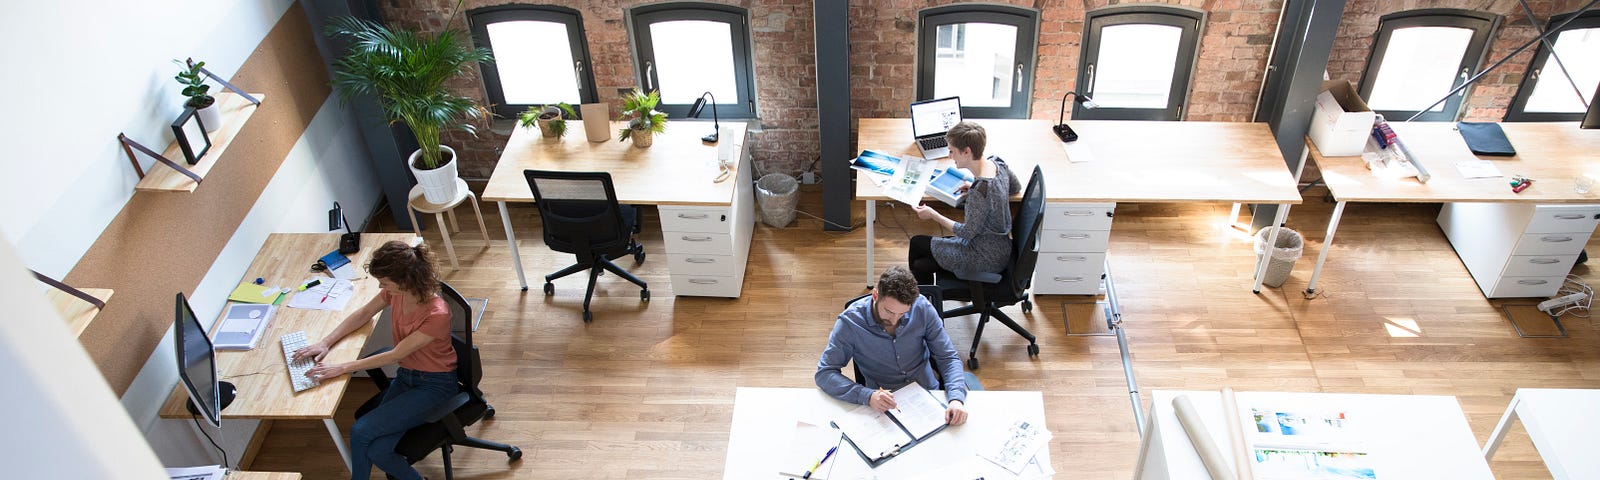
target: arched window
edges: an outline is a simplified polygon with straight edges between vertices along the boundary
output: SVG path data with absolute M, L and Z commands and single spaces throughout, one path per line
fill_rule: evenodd
M 667 3 L 634 8 L 630 11 L 631 26 L 636 48 L 636 64 L 640 84 L 647 90 L 658 90 L 661 96 L 659 110 L 680 118 L 686 115 L 691 104 L 705 92 L 711 92 L 717 103 L 717 115 L 723 118 L 753 118 L 756 112 L 750 38 L 746 9 L 722 5 L 700 3 Z
M 502 6 L 476 9 L 469 12 L 468 18 L 475 44 L 493 51 L 495 62 L 482 65 L 485 86 L 495 114 L 504 117 L 513 117 L 529 107 L 564 102 L 574 105 L 598 101 L 581 17 L 578 11 L 569 8 L 548 6 Z
M 1034 74 L 1036 36 L 1038 12 L 1019 8 L 990 5 L 955 5 L 921 11 L 918 53 L 917 99 L 960 97 L 964 117 L 978 118 L 1027 118 Z
M 1480 68 L 1488 41 L 1501 17 L 1489 13 L 1456 9 L 1423 9 L 1383 15 L 1358 91 L 1372 110 L 1384 115 L 1389 121 L 1404 121 L 1435 102 L 1471 77 Z M 1427 121 L 1452 121 L 1457 117 L 1466 93 L 1464 89 L 1415 119 Z
M 1080 103 L 1074 102 L 1073 119 L 1160 120 L 1181 120 L 1187 98 L 1205 13 L 1196 10 L 1160 5 L 1133 5 L 1101 8 L 1088 13 L 1077 84 L 1078 91 L 1091 97 L 1098 106 L 1088 110 Z
M 1549 36 L 1550 43 L 1555 46 L 1556 56 L 1543 44 L 1539 46 L 1515 98 L 1509 107 L 1505 121 L 1576 121 L 1582 118 L 1586 110 L 1585 104 L 1595 102 L 1594 96 L 1600 81 L 1600 40 L 1600 11 L 1590 11 L 1566 24 L 1560 31 Z M 1554 28 L 1573 15 L 1567 14 L 1554 17 L 1547 28 Z

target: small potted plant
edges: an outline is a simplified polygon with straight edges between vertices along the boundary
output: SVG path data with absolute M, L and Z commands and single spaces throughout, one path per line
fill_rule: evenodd
M 654 109 L 659 103 L 659 93 L 655 91 L 645 94 L 637 89 L 623 96 L 622 117 L 618 120 L 624 120 L 628 122 L 626 127 L 619 130 L 619 141 L 625 141 L 631 138 L 637 148 L 647 148 L 653 144 L 653 135 L 664 132 L 667 121 L 667 114 Z
M 221 116 L 215 97 L 208 95 L 210 86 L 205 84 L 206 77 L 201 70 L 205 62 L 195 62 L 190 59 L 186 61 L 180 61 L 175 59 L 174 62 L 183 68 L 174 78 L 184 86 L 182 94 L 187 97 L 186 107 L 194 108 L 207 131 L 214 131 L 221 127 Z
M 521 127 L 528 128 L 537 124 L 544 138 L 563 137 L 567 130 L 566 120 L 577 116 L 576 112 L 570 104 L 563 102 L 553 105 L 546 105 L 538 107 L 531 107 L 519 116 Z

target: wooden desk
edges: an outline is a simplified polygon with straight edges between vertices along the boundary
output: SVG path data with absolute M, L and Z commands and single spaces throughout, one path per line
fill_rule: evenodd
M 348 466 L 350 462 L 349 447 L 332 419 L 350 379 L 349 375 L 323 382 L 314 388 L 297 393 L 292 390 L 279 338 L 290 332 L 304 330 L 311 341 L 322 338 L 350 313 L 358 309 L 379 292 L 378 282 L 361 269 L 377 248 L 388 241 L 396 240 L 414 244 L 421 240 L 411 234 L 362 234 L 362 251 L 348 257 L 358 270 L 353 297 L 342 311 L 303 310 L 279 306 L 256 348 L 246 351 L 216 351 L 216 362 L 219 380 L 231 382 L 238 388 L 238 396 L 222 413 L 222 418 L 322 420 Z M 301 234 L 279 233 L 269 236 L 240 282 L 262 277 L 267 285 L 296 286 L 311 278 L 327 278 L 326 274 L 310 272 L 309 266 L 322 256 L 338 248 L 340 235 L 332 233 Z M 376 320 L 344 337 L 323 360 L 334 364 L 358 359 Z M 186 419 L 192 415 L 186 410 L 187 394 L 180 385 L 175 388 L 160 412 L 161 418 Z
M 1316 163 L 1330 194 L 1337 200 L 1315 268 L 1305 293 L 1308 298 L 1315 295 L 1315 287 L 1347 202 L 1438 203 L 1452 202 L 1522 204 L 1600 204 L 1600 192 L 1577 194 L 1573 188 L 1576 177 L 1587 172 L 1600 173 L 1600 131 L 1578 129 L 1576 122 L 1550 123 L 1502 123 L 1501 127 L 1519 155 L 1511 157 L 1482 157 L 1472 154 L 1451 122 L 1390 123 L 1407 148 L 1432 176 L 1425 185 L 1414 178 L 1381 178 L 1371 174 L 1359 156 L 1325 157 L 1311 142 L 1307 142 L 1311 160 Z M 1455 166 L 1456 162 L 1486 160 L 1494 163 L 1504 177 L 1465 179 Z M 1535 180 L 1535 184 L 1520 193 L 1511 192 L 1509 176 L 1522 175 Z
M 100 310 L 92 304 L 61 290 L 51 289 L 46 292 L 47 299 L 56 309 L 67 323 L 75 336 L 82 334 Z M 104 302 L 109 302 L 115 292 L 111 289 L 95 288 L 84 288 L 79 290 Z
M 1519 388 L 1487 442 L 1482 454 L 1485 461 L 1491 460 L 1508 432 L 1511 423 L 1520 419 L 1554 479 L 1560 480 L 1600 478 L 1600 456 L 1595 455 L 1600 449 L 1600 413 L 1595 410 L 1600 404 L 1600 389 L 1539 389 Z
M 1066 147 L 1051 131 L 1049 122 L 1040 120 L 1006 120 L 974 120 L 985 127 L 988 138 L 985 154 L 1002 157 L 1025 186 L 1035 165 L 1042 167 L 1047 203 L 1046 234 L 1066 235 L 1080 229 L 1053 212 L 1065 213 L 1068 208 L 1113 209 L 1116 202 L 1182 203 L 1187 202 L 1225 202 L 1280 204 L 1274 224 L 1281 224 L 1290 206 L 1301 201 L 1296 185 L 1266 124 L 1256 123 L 1124 121 L 1070 121 L 1081 139 Z M 1077 273 L 1070 266 L 1054 265 L 1043 253 L 1034 279 L 1035 293 L 1092 294 L 1098 292 L 1098 282 L 1084 282 L 1071 286 L 1057 286 L 1056 277 L 1099 278 L 1102 273 L 1109 222 L 1095 236 L 1101 243 L 1057 252 L 1089 257 L 1090 270 Z M 908 119 L 869 118 L 859 120 L 858 148 L 883 151 L 899 156 L 919 156 Z M 867 285 L 876 281 L 872 261 L 876 200 L 890 200 L 871 181 L 856 181 L 856 197 L 867 200 Z M 1264 261 L 1257 267 L 1255 290 L 1259 290 Z M 1072 163 L 1068 149 L 1079 153 L 1078 163 Z
M 712 126 L 701 122 L 673 122 L 655 139 L 652 147 L 640 149 L 625 141 L 587 142 L 582 122 L 571 121 L 566 137 L 543 138 L 536 129 L 517 128 L 511 135 L 485 189 L 483 200 L 497 202 L 512 255 L 513 265 L 523 291 L 528 289 L 506 203 L 512 202 L 529 203 L 535 201 L 522 171 L 530 169 L 565 171 L 609 171 L 619 203 L 659 205 L 674 294 L 735 297 L 739 296 L 755 218 L 753 184 L 744 123 L 732 122 L 721 134 L 721 142 L 736 142 L 730 162 L 734 171 L 723 182 L 713 182 L 719 171 L 716 161 L 718 146 L 699 140 Z M 623 126 L 623 122 L 612 122 L 613 132 Z
M 731 480 L 782 478 L 776 472 L 783 460 L 797 421 L 826 425 L 831 418 L 857 406 L 833 398 L 815 388 L 761 388 L 739 387 L 736 394 L 723 479 Z M 870 469 L 853 448 L 846 444 L 841 447 L 830 479 L 850 480 L 852 476 L 840 474 L 845 471 L 875 474 L 877 478 L 928 478 L 927 473 L 975 455 L 980 448 L 985 448 L 1016 420 L 1025 420 L 1045 426 L 1042 395 L 1035 391 L 970 391 L 968 397 L 969 422 L 961 426 L 950 427 L 874 469 Z M 993 470 L 983 477 L 993 480 L 1015 477 L 999 466 L 979 460 Z M 1041 465 L 1050 466 L 1050 449 L 1047 444 L 1038 451 L 1036 458 Z M 943 399 L 943 392 L 935 392 L 935 396 Z
M 1248 405 L 1335 405 L 1351 414 L 1350 420 L 1369 456 L 1377 478 L 1493 479 L 1488 464 L 1479 456 L 1476 440 L 1455 397 L 1448 396 L 1264 392 L 1236 392 L 1240 404 L 1241 428 L 1255 429 Z M 1216 391 L 1172 391 L 1156 390 L 1151 392 L 1152 402 L 1147 430 L 1141 445 L 1134 479 L 1211 479 L 1172 408 L 1172 398 L 1185 394 L 1198 410 L 1212 440 L 1236 473 L 1238 468 L 1232 458 L 1221 393 Z

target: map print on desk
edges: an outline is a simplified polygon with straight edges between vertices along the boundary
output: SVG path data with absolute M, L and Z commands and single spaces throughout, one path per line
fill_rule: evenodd
M 979 455 L 1015 474 L 1021 474 L 1026 466 L 1034 459 L 1038 449 L 1049 443 L 1054 434 L 1036 424 L 1020 420 L 1013 423 L 1006 434 L 1005 439 L 996 449 L 989 451 L 981 451 Z
M 1377 479 L 1373 464 L 1347 412 L 1343 409 L 1306 406 L 1253 406 L 1248 420 L 1254 425 L 1249 434 L 1255 478 L 1259 480 L 1294 479 L 1339 480 L 1355 479 L 1372 480 Z

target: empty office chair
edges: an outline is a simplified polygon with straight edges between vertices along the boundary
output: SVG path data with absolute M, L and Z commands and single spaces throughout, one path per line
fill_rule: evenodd
M 936 312 L 940 314 L 942 319 L 942 305 L 943 301 L 938 287 L 933 285 L 918 285 L 919 293 L 930 301 Z M 970 372 L 964 372 L 964 377 L 969 391 L 979 391 L 983 388 L 977 377 Z M 865 386 L 865 379 L 857 363 L 852 359 L 851 364 L 853 371 L 853 378 L 856 383 Z M 938 367 L 933 366 L 935 377 L 940 384 L 936 389 L 942 389 L 944 381 L 943 373 Z M 861 299 L 869 296 L 869 294 L 852 298 L 845 303 L 846 307 Z
M 1002 312 L 1000 308 L 1021 302 L 1024 313 L 1032 311 L 1032 304 L 1028 297 L 1028 291 L 1037 262 L 1045 202 L 1045 193 L 1041 169 L 1036 166 L 1025 190 L 1020 208 L 1013 220 L 1011 235 L 1013 242 L 1012 256 L 1001 273 L 979 272 L 955 272 L 951 275 L 939 275 L 936 282 L 945 300 L 970 301 L 970 305 L 941 313 L 944 319 L 978 313 L 980 316 L 967 362 L 968 369 L 977 369 L 979 365 L 976 353 L 985 325 L 991 317 L 999 321 L 1030 342 L 1026 350 L 1031 358 L 1039 353 L 1035 336 Z
M 642 246 L 632 236 L 639 231 L 639 215 L 635 208 L 618 204 L 610 174 L 605 172 L 566 172 L 525 170 L 525 175 L 542 216 L 544 241 L 552 250 L 576 254 L 577 263 L 545 277 L 544 293 L 552 296 L 554 292 L 553 280 L 582 271 L 589 271 L 586 293 L 583 304 L 583 321 L 592 322 L 590 306 L 598 275 L 603 271 L 609 271 L 641 287 L 640 300 L 648 302 L 650 294 L 647 283 L 617 266 L 612 260 L 627 255 L 633 255 L 635 265 L 641 264 L 646 256 Z
M 515 462 L 521 458 L 522 452 L 518 447 L 467 436 L 463 428 L 486 418 L 493 418 L 495 409 L 487 403 L 479 386 L 482 376 L 481 359 L 477 348 L 472 341 L 472 308 L 463 297 L 449 285 L 441 282 L 440 296 L 444 298 L 451 313 L 452 327 L 451 342 L 457 354 L 456 371 L 461 392 L 434 408 L 425 417 L 430 421 L 407 431 L 394 449 L 413 465 L 436 450 L 441 450 L 446 480 L 453 479 L 451 455 L 455 446 L 501 451 L 508 455 L 508 461 Z M 369 369 L 368 373 L 379 387 L 381 391 L 359 407 L 356 413 L 357 419 L 378 406 L 390 381 L 382 369 Z

